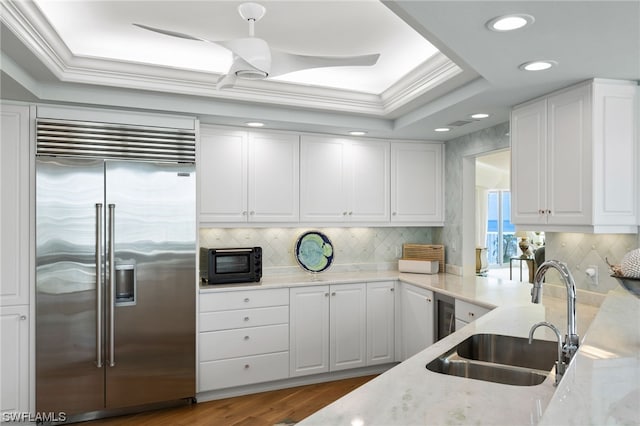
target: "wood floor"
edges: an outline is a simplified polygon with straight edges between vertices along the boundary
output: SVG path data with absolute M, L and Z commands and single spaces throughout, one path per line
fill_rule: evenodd
M 132 415 L 99 420 L 83 423 L 87 426 L 205 426 L 271 426 L 278 423 L 285 422 L 295 423 L 305 418 L 375 377 L 374 375 L 298 387 L 200 403 L 177 408 L 159 410 Z

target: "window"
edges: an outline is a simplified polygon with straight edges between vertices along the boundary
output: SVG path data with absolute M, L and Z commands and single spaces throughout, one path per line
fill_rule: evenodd
M 510 221 L 510 206 L 511 202 L 510 195 L 510 191 L 504 190 L 493 190 L 488 192 L 487 238 L 486 242 L 488 259 L 489 266 L 501 266 L 509 263 L 511 257 L 516 256 L 518 248 L 514 225 Z

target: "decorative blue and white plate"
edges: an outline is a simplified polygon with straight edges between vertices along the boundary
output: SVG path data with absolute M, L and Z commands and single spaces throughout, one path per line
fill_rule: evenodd
M 331 266 L 333 259 L 333 246 L 329 238 L 323 233 L 316 231 L 309 231 L 302 234 L 295 243 L 295 253 L 296 259 L 300 266 L 307 271 L 315 273 L 324 271 Z

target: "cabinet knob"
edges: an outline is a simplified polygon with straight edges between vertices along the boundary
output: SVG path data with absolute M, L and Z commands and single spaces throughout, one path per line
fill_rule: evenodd
M 390 288 L 390 291 L 393 292 L 394 292 L 394 288 Z
M 244 301 L 246 303 L 247 303 L 251 300 L 249 298 L 245 298 Z
M 350 211 L 348 214 L 350 216 L 354 213 Z
M 329 296 L 329 295 L 328 291 L 327 293 L 324 294 L 326 298 L 327 297 Z
M 249 340 L 251 338 L 247 335 L 245 335 L 244 338 L 245 341 Z
M 247 211 L 243 211 L 242 214 L 244 216 L 248 215 L 247 214 Z
M 245 364 L 244 367 L 244 369 L 249 369 L 250 367 L 250 365 L 249 364 Z
M 467 314 L 471 317 L 474 317 L 476 315 L 472 312 L 470 312 Z
M 255 213 L 255 211 L 250 211 L 250 215 L 254 215 Z
M 341 214 L 344 216 L 348 215 L 347 214 L 347 212 L 345 211 Z
M 249 321 L 250 318 L 247 316 L 245 317 L 244 318 L 245 323 L 246 322 Z
M 336 292 L 332 292 L 331 294 L 332 296 L 336 296 Z
M 18 318 L 21 320 L 26 320 L 27 318 L 27 316 L 26 315 L 22 315 Z
M 395 216 L 398 214 L 395 212 L 393 212 L 392 215 Z
M 427 297 L 426 300 L 428 302 L 432 302 L 432 299 Z
M 547 210 L 546 212 L 547 214 L 551 214 L 551 210 Z

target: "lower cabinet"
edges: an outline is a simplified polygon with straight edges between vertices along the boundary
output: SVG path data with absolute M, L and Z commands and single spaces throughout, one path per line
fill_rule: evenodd
M 288 377 L 289 365 L 289 293 L 287 288 L 277 289 L 241 290 L 201 294 L 199 314 L 199 344 L 198 353 L 199 361 L 198 392 L 283 379 Z
M 490 311 L 490 309 L 473 304 L 462 300 L 456 299 L 455 304 L 456 330 L 458 330 Z
M 356 283 L 354 284 L 326 285 L 294 288 L 290 288 L 290 376 L 301 376 L 366 366 L 366 283 Z
M 402 344 L 401 355 L 402 360 L 405 360 L 434 343 L 434 295 L 432 291 L 402 282 L 401 287 L 401 340 Z
M 367 365 L 371 365 L 389 363 L 395 361 L 395 281 L 382 281 L 367 283 L 367 342 L 366 361 Z
M 17 305 L 0 307 L 0 336 L 2 336 L 2 344 L 0 348 L 0 372 L 2 392 L 0 392 L 0 413 L 6 413 L 10 412 L 23 413 L 29 412 L 29 325 L 28 317 L 29 311 L 28 305 Z

